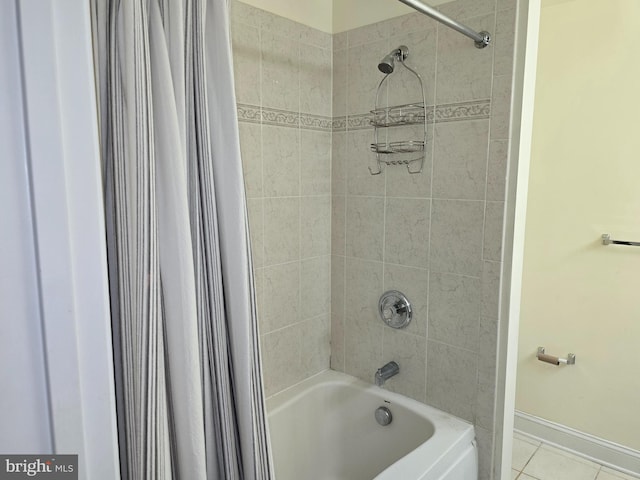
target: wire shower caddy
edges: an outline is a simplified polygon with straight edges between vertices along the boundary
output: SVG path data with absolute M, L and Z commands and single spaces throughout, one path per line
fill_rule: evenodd
M 371 111 L 372 116 L 371 123 L 374 128 L 374 141 L 371 145 L 371 149 L 376 155 L 378 169 L 375 171 L 368 167 L 371 175 L 378 175 L 382 173 L 384 165 L 406 165 L 409 174 L 417 174 L 422 172 L 426 156 L 427 130 L 427 121 L 425 97 L 422 79 L 419 74 L 404 62 L 408 55 L 408 47 L 400 46 L 390 54 L 405 68 L 414 75 L 420 88 L 422 102 L 399 105 L 387 106 L 380 106 L 380 95 L 386 85 L 389 78 L 394 72 L 393 68 L 387 72 L 379 84 L 376 92 L 375 109 Z M 381 141 L 380 136 L 382 129 L 412 125 L 423 124 L 423 137 L 396 141 Z M 419 156 L 407 154 L 419 153 Z

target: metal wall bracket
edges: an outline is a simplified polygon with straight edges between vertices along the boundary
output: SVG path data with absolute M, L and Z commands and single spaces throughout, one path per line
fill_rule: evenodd
M 611 239 L 611 238 L 610 234 L 602 234 L 602 244 L 605 245 L 617 245 L 636 246 L 640 246 L 640 242 L 629 241 L 625 240 L 617 240 Z
M 545 347 L 538 347 L 536 356 L 539 361 L 556 365 L 564 364 L 565 365 L 575 365 L 576 356 L 572 353 L 568 353 L 567 358 L 563 358 L 551 355 L 545 353 Z

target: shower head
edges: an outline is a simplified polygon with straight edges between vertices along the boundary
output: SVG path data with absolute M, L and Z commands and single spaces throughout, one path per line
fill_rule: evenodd
M 402 45 L 392 51 L 382 59 L 378 66 L 378 68 L 382 73 L 387 74 L 391 74 L 394 70 L 396 60 L 403 61 L 407 58 L 408 54 L 408 47 Z
M 381 72 L 385 74 L 389 74 L 393 72 L 394 70 L 395 56 L 392 54 L 387 54 L 383 59 L 380 63 L 379 62 L 378 68 Z

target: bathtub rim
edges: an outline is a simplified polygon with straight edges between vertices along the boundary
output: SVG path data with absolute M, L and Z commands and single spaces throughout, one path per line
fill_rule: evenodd
M 473 424 L 431 406 L 397 393 L 376 386 L 344 373 L 332 370 L 325 370 L 271 396 L 266 400 L 268 422 L 275 415 L 313 390 L 324 384 L 331 385 L 339 384 L 360 389 L 380 399 L 381 403 L 385 400 L 398 404 L 418 415 L 426 417 L 433 425 L 434 433 L 430 438 L 389 466 L 375 477 L 375 480 L 391 480 L 399 478 L 422 480 L 437 479 L 446 472 L 450 464 L 472 444 L 475 449 L 475 430 Z

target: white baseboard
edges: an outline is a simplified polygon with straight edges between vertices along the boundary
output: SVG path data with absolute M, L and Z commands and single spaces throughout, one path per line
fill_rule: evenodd
M 635 450 L 565 426 L 517 410 L 515 414 L 514 430 L 519 433 L 536 439 L 609 467 L 640 478 L 640 451 Z

